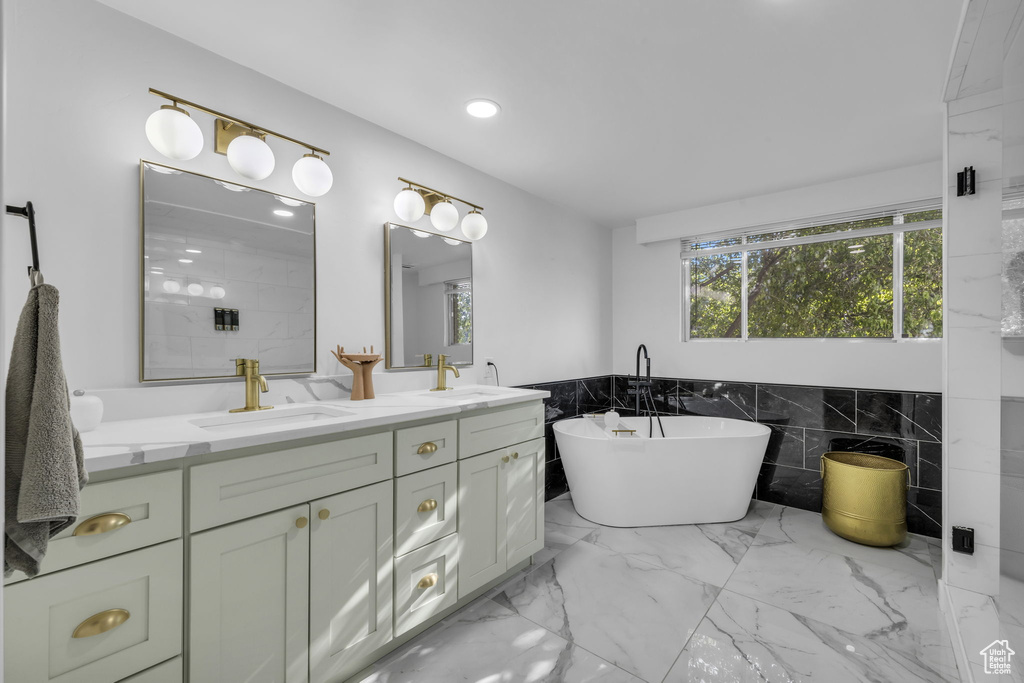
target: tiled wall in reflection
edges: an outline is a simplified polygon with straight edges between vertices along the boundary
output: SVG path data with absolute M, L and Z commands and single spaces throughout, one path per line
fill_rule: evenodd
M 904 462 L 910 468 L 911 487 L 908 493 L 908 525 L 911 532 L 941 537 L 941 395 L 823 387 L 699 381 L 669 378 L 654 378 L 650 397 L 643 398 L 640 409 L 664 415 L 694 414 L 753 420 L 768 425 L 773 431 L 755 490 L 757 499 L 820 512 L 821 503 L 820 456 L 830 450 L 858 451 L 881 455 Z M 550 391 L 552 395 L 546 402 L 546 428 L 548 465 L 547 490 L 549 499 L 567 491 L 567 484 L 552 430 L 553 422 L 591 412 L 602 412 L 612 407 L 623 414 L 634 414 L 637 399 L 627 394 L 627 376 L 605 376 L 532 385 L 528 387 Z

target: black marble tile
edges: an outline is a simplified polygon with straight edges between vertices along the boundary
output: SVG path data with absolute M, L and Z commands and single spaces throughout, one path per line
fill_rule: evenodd
M 820 458 L 827 451 L 851 451 L 883 456 L 906 464 L 910 470 L 911 484 L 916 486 L 918 481 L 917 460 L 917 442 L 908 440 L 806 429 L 804 468 L 818 472 L 820 468 Z
M 942 492 L 913 487 L 908 490 L 907 524 L 909 532 L 936 538 L 942 538 Z
M 751 420 L 756 419 L 756 402 L 757 390 L 755 384 L 697 381 L 679 381 L 680 411 L 689 414 Z
M 773 463 L 764 463 L 761 468 L 756 487 L 756 498 L 763 501 L 785 505 L 815 512 L 820 512 L 822 491 L 821 481 L 818 473 L 803 469 L 780 466 Z
M 569 490 L 562 463 L 560 459 L 556 459 L 546 464 L 545 501 L 549 501 L 563 494 Z
M 815 387 L 776 385 L 757 385 L 757 420 L 791 426 L 854 432 L 856 424 L 856 391 L 852 389 L 842 389 Z
M 803 468 L 804 463 L 805 437 L 803 428 L 795 428 L 771 426 L 772 433 L 768 443 L 764 459 L 765 462 L 778 464 L 791 467 Z
M 573 417 L 579 415 L 577 379 L 567 381 L 546 383 L 534 385 L 530 388 L 551 392 L 551 396 L 544 400 L 545 410 L 545 421 L 550 422 Z
M 588 412 L 604 412 L 612 407 L 612 376 L 603 376 L 577 380 L 578 392 L 577 402 L 580 414 Z
M 649 395 L 641 394 L 639 403 L 640 407 L 640 414 L 648 414 L 652 412 L 662 415 L 674 415 L 678 414 L 677 380 L 664 378 L 652 378 Z M 615 410 L 621 413 L 627 411 L 631 414 L 636 414 L 637 396 L 630 394 L 629 387 L 631 376 L 618 375 L 613 377 L 614 399 Z M 641 389 L 646 391 L 646 386 Z
M 918 475 L 917 486 L 923 488 L 941 490 L 942 486 L 942 447 L 941 443 L 919 442 L 918 459 Z
M 559 457 L 557 454 L 557 444 L 556 437 L 553 431 L 553 423 L 547 423 L 545 426 L 545 437 L 546 461 L 549 462 Z
M 923 394 L 857 390 L 857 427 L 855 431 L 862 434 L 889 436 L 935 442 L 941 442 L 942 409 L 941 396 L 934 394 Z

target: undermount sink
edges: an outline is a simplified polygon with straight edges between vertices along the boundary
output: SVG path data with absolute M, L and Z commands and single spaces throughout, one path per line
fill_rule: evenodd
M 427 392 L 427 395 L 436 398 L 457 401 L 475 399 L 482 400 L 491 399 L 503 395 L 504 392 L 496 390 L 480 389 L 457 389 L 448 391 Z
M 242 413 L 231 413 L 214 417 L 191 420 L 189 424 L 214 432 L 265 427 L 275 427 L 333 419 L 354 415 L 353 412 L 332 408 L 317 406 L 301 406 L 297 407 L 276 407 L 272 409 Z

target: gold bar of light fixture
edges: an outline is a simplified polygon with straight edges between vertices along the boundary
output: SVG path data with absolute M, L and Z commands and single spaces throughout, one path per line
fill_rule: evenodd
M 454 200 L 472 207 L 479 211 L 484 211 L 483 207 L 468 201 L 409 180 L 398 176 L 399 181 L 408 185 L 420 188 L 419 193 L 423 195 L 427 208 L 425 213 L 429 215 L 431 206 L 445 199 Z M 436 199 L 428 199 L 428 195 L 436 196 Z
M 287 141 L 302 147 L 307 148 L 316 153 L 329 156 L 330 152 L 321 148 L 259 126 L 201 105 L 153 88 L 149 88 L 150 93 L 168 100 L 177 105 L 184 105 L 211 115 L 254 132 L 273 136 Z M 234 131 L 227 131 L 228 127 L 221 124 L 218 128 L 218 138 L 223 127 L 225 134 L 237 137 Z M 238 131 L 239 135 L 248 131 Z

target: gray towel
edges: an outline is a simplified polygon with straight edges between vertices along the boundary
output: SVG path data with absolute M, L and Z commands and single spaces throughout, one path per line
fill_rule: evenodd
M 69 398 L 61 358 L 58 327 L 59 293 L 52 285 L 40 284 L 31 289 L 16 330 L 6 389 L 5 567 L 5 577 L 18 569 L 30 577 L 37 575 L 50 538 L 76 521 L 79 510 L 79 491 L 89 479 L 84 467 L 81 440 L 70 419 Z

